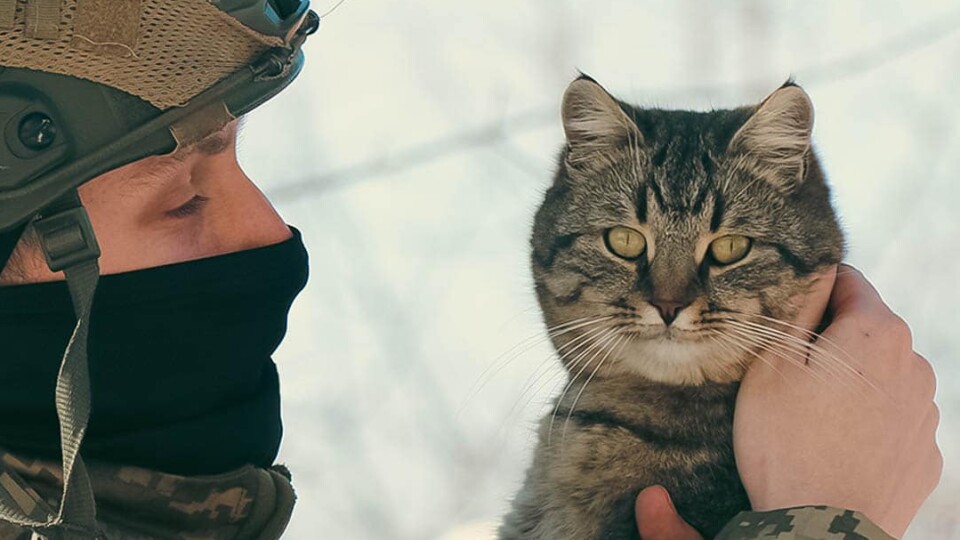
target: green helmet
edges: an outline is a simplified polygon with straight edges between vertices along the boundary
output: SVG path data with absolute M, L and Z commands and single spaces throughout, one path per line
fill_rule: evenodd
M 302 0 L 142 0 L 135 2 L 117 2 L 70 0 L 0 0 L 0 269 L 4 266 L 23 225 L 70 191 L 102 173 L 151 155 L 164 154 L 189 144 L 260 105 L 288 85 L 300 72 L 304 59 L 300 48 L 307 35 L 316 30 L 319 19 Z M 80 255 L 75 253 L 71 259 L 47 261 L 60 269 Z M 33 16 L 34 10 L 48 17 Z

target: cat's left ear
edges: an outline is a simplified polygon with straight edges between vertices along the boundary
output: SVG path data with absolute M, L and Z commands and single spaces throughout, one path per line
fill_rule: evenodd
M 626 114 L 615 99 L 601 86 L 589 76 L 582 75 L 568 86 L 563 99 L 562 113 L 563 124 L 568 146 L 567 163 L 578 168 L 585 166 L 589 169 L 591 164 L 606 157 L 609 152 L 631 144 L 638 145 L 642 143 L 642 137 L 636 125 Z
M 812 102 L 804 90 L 792 82 L 787 82 L 763 101 L 754 113 L 732 138 L 727 151 L 728 156 L 743 156 L 757 174 L 784 192 L 790 192 L 801 184 L 805 175 L 805 164 L 811 145 L 811 139 L 814 120 L 814 112 Z

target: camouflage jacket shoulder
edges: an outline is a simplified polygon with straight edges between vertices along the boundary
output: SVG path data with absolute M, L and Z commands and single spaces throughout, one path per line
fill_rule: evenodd
M 862 513 L 825 506 L 807 506 L 761 512 L 742 512 L 733 518 L 717 536 L 716 540 L 893 540 L 891 536 L 867 519 Z
M 223 474 L 200 476 L 181 476 L 134 467 L 88 461 L 87 467 L 97 504 L 97 524 L 103 537 L 110 539 L 144 540 L 161 538 L 175 540 L 277 540 L 286 528 L 296 499 L 288 471 L 282 466 L 263 469 L 249 465 Z M 51 515 L 58 505 L 62 482 L 62 469 L 59 463 L 22 457 L 0 449 L 0 482 L 8 492 L 14 495 L 11 499 L 26 515 Z M 57 532 L 44 530 L 31 531 L 0 519 L 0 538 L 15 540 L 38 538 L 59 538 Z

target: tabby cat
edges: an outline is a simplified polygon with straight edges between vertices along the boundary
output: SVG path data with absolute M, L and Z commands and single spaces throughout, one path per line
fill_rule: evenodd
M 680 515 L 710 539 L 737 513 L 750 507 L 738 475 L 732 449 L 733 407 L 740 380 L 760 350 L 783 347 L 787 325 L 799 309 L 794 300 L 812 285 L 816 272 L 841 260 L 843 240 L 820 165 L 810 145 L 814 111 L 806 93 L 790 80 L 757 106 L 701 112 L 640 108 L 618 101 L 590 77 L 582 76 L 569 85 L 561 108 L 566 139 L 555 179 L 537 213 L 532 236 L 532 267 L 538 297 L 552 340 L 569 375 L 569 383 L 541 423 L 533 463 L 498 533 L 502 540 L 638 539 L 634 513 L 634 499 L 643 488 L 657 483 L 669 489 Z

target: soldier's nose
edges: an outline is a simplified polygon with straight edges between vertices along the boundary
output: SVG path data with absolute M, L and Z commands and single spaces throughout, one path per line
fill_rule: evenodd
M 655 299 L 650 302 L 658 311 L 666 326 L 668 326 L 673 322 L 680 311 L 685 307 L 689 305 L 689 303 L 684 303 L 672 300 L 659 299 Z

